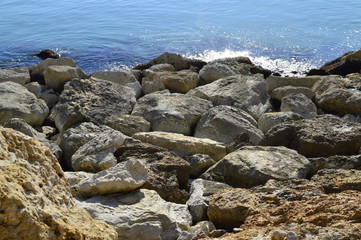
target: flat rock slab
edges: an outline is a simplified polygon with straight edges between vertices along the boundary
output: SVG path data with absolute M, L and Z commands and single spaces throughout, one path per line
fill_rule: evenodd
M 204 178 L 224 182 L 234 187 L 251 187 L 256 185 L 265 184 L 270 179 L 282 180 L 300 178 L 305 178 L 308 172 L 310 165 L 309 161 L 303 156 L 299 154 L 295 151 L 284 147 L 272 147 L 251 146 L 247 147 L 243 147 L 236 151 L 229 154 L 205 172 L 201 177 Z
M 308 97 L 308 98 L 312 100 L 313 99 L 315 95 L 313 91 L 309 88 L 305 87 L 283 86 L 285 87 L 280 87 L 275 89 L 270 93 L 270 97 L 279 101 L 281 101 L 283 97 L 285 97 L 290 94 L 297 94 L 301 93 Z
M 301 120 L 283 123 L 276 126 L 266 133 L 265 138 L 261 141 L 260 145 L 285 146 L 296 150 L 301 154 L 307 157 L 326 157 L 334 155 L 357 155 L 361 146 L 361 124 L 359 123 L 348 121 L 333 115 L 320 115 L 313 119 Z
M 197 154 L 206 154 L 216 161 L 220 160 L 222 158 L 226 155 L 226 148 L 224 144 L 208 139 L 191 137 L 182 135 L 183 134 L 160 132 L 151 132 L 147 133 L 138 133 L 133 135 L 133 137 L 143 142 L 145 142 L 168 149 L 182 156 L 187 156 Z
M 289 86 L 296 87 L 304 87 L 309 88 L 311 89 L 317 81 L 321 80 L 324 77 L 320 76 L 316 76 L 298 77 L 283 77 L 270 75 L 266 80 L 267 89 L 268 93 L 270 93 L 277 88 Z
M 88 121 L 102 124 L 105 118 L 110 116 L 124 113 L 127 114 L 131 112 L 136 102 L 135 93 L 128 88 L 112 82 L 102 80 L 92 81 L 94 80 L 74 79 L 66 83 L 60 96 L 59 101 L 53 109 L 50 117 L 55 121 L 57 128 L 62 132 L 71 126 L 77 123 Z

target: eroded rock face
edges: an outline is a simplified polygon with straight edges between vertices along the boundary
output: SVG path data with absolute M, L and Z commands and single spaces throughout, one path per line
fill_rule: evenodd
M 52 110 L 51 117 L 55 122 L 58 129 L 62 132 L 64 131 L 74 124 L 87 121 L 98 123 L 102 124 L 106 117 L 123 113 L 126 114 L 131 112 L 136 102 L 134 91 L 129 90 L 129 88 L 108 81 L 96 80 L 98 81 L 76 79 L 69 81 L 65 84 L 64 89 L 60 96 L 59 101 Z
M 164 201 L 155 191 L 144 189 L 126 194 L 119 194 L 103 196 L 97 196 L 82 202 L 78 202 L 78 206 L 86 209 L 96 219 L 104 221 L 115 228 L 119 235 L 119 240 L 134 240 L 132 239 L 147 240 L 159 239 L 166 240 L 175 240 L 181 231 L 189 228 L 191 224 L 192 219 L 186 205 L 171 203 Z
M 85 78 L 86 76 L 85 72 L 81 69 L 78 67 L 62 66 L 58 66 L 54 65 L 56 66 L 50 66 L 45 69 L 43 73 L 45 81 L 45 85 L 49 88 L 56 90 L 60 90 L 64 87 L 65 82 L 75 78 Z
M 305 87 L 283 86 L 285 87 L 279 87 L 275 89 L 270 93 L 270 97 L 279 101 L 283 100 L 281 99 L 283 98 L 290 94 L 297 94 L 301 93 L 305 95 L 307 97 L 312 100 L 313 99 L 315 95 L 313 91 L 309 88 Z
M 0 239 L 27 239 L 31 240 L 64 239 L 117 239 L 117 234 L 112 227 L 101 222 L 93 220 L 88 213 L 84 210 L 76 208 L 68 184 L 60 167 L 56 159 L 51 153 L 49 149 L 34 139 L 9 129 L 0 128 L 0 204 L 1 208 L 0 223 Z
M 13 82 L 2 82 L 0 85 L 0 124 L 4 124 L 4 122 L 12 118 L 19 118 L 25 120 L 29 125 L 34 126 L 40 126 L 47 117 L 49 113 L 49 109 L 44 101 L 36 98 L 34 94 L 29 92 L 25 87 L 17 83 Z
M 9 81 L 14 82 L 19 84 L 24 85 L 30 82 L 30 76 L 29 71 L 27 67 L 17 67 L 19 68 L 0 69 L 0 82 L 5 82 Z
M 210 179 L 227 183 L 233 187 L 251 187 L 256 185 L 265 184 L 270 179 L 284 180 L 298 178 L 305 178 L 308 172 L 310 165 L 309 161 L 303 156 L 299 154 L 295 151 L 284 147 L 272 147 L 250 146 L 248 147 L 243 147 L 236 151 L 229 154 L 205 172 L 202 176 L 202 178 Z
M 258 120 L 258 128 L 264 133 L 268 132 L 271 128 L 281 123 L 290 121 L 303 119 L 304 118 L 300 115 L 296 113 L 292 112 L 269 112 L 271 113 L 266 113 L 262 114 L 260 118 Z
M 357 155 L 361 146 L 361 124 L 344 120 L 341 118 L 331 115 L 322 115 L 312 119 L 301 120 L 283 123 L 276 126 L 266 133 L 265 137 L 261 143 L 262 145 L 283 146 L 297 150 L 301 154 L 307 157 L 325 157 L 335 155 Z
M 282 99 L 280 110 L 283 112 L 293 112 L 302 116 L 303 118 L 308 119 L 313 118 L 317 116 L 317 108 L 315 104 L 307 97 L 304 94 L 301 93 L 297 94 L 292 94 L 288 95 Z
M 197 97 L 173 93 L 174 94 L 166 93 L 152 93 L 154 94 L 149 94 L 140 98 L 134 108 L 132 115 L 141 116 L 151 123 L 151 129 L 154 131 L 159 131 L 181 133 L 181 134 L 190 135 L 195 127 L 197 122 L 201 116 L 204 113 L 213 106 L 211 102 Z
M 281 87 L 290 87 L 288 86 L 297 87 L 301 87 L 312 88 L 316 82 L 322 79 L 324 77 L 318 76 L 298 77 L 282 77 L 271 75 L 266 80 L 267 89 L 268 93 L 270 93 L 274 90 Z
M 151 127 L 151 124 L 141 116 L 137 116 L 128 114 L 119 114 L 121 115 L 116 115 L 108 117 L 105 119 L 104 124 L 114 129 L 119 131 L 128 136 L 131 136 L 136 133 L 141 132 L 146 132 L 150 131 Z

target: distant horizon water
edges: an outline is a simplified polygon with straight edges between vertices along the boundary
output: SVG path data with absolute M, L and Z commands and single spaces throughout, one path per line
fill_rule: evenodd
M 20 66 L 29 66 L 37 63 L 41 60 L 31 55 L 43 49 L 52 49 L 60 53 L 61 57 L 71 57 L 89 74 L 99 70 L 115 70 L 131 68 L 138 64 L 143 63 L 165 52 L 177 53 L 185 56 L 209 61 L 220 58 L 242 56 L 248 57 L 256 64 L 274 71 L 288 73 L 295 72 L 304 72 L 311 68 L 318 67 L 324 63 L 338 57 L 346 52 L 361 49 L 361 1 L 347 0 L 340 1 L 330 0 L 313 0 L 307 1 L 291 0 L 286 2 L 278 0 L 230 0 L 222 1 L 190 0 L 181 2 L 172 0 L 165 1 L 159 0 L 79 0 L 75 2 L 70 0 L 59 1 L 49 0 L 2 0 L 0 4 L 0 40 L 0 68 L 8 68 Z

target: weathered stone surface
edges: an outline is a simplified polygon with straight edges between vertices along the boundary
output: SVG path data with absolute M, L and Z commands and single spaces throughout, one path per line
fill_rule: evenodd
M 19 84 L 24 85 L 30 82 L 30 75 L 29 71 L 27 67 L 16 67 L 18 68 L 0 69 L 0 82 L 5 82 L 9 81 L 14 82 Z
M 207 213 L 208 205 L 209 201 L 213 194 L 214 194 L 220 190 L 227 188 L 230 188 L 230 186 L 226 184 L 217 182 L 200 179 L 197 179 L 192 182 L 190 189 L 190 197 L 187 202 L 188 208 L 192 216 L 194 223 L 199 222 L 207 219 Z
M 207 213 L 210 221 L 214 223 L 217 228 L 221 228 L 231 230 L 236 227 L 239 227 L 250 216 L 258 213 L 257 205 L 260 205 L 260 199 L 256 195 L 252 194 L 249 190 L 243 189 L 234 189 L 228 188 L 220 191 L 213 195 L 209 202 L 209 205 Z
M 322 186 L 325 189 L 326 193 L 333 193 L 340 192 L 348 190 L 354 190 L 361 191 L 361 170 L 349 169 L 323 169 L 319 171 L 318 170 L 317 174 L 312 177 L 311 180 Z
M 42 124 L 49 114 L 49 110 L 45 102 L 41 99 L 37 99 L 35 95 L 29 92 L 26 88 L 21 85 L 17 83 L 11 82 L 2 82 L 0 85 L 0 124 L 2 124 L 6 121 L 12 118 L 20 118 L 25 120 L 29 125 L 34 126 L 38 126 Z
M 266 113 L 262 114 L 258 120 L 258 128 L 264 133 L 268 132 L 271 128 L 281 123 L 290 121 L 303 119 L 304 118 L 300 115 L 296 113 L 292 112 L 269 112 L 271 113 Z
M 150 67 L 149 70 L 156 72 L 160 72 L 167 71 L 171 72 L 175 71 L 175 69 L 173 65 L 166 63 L 162 64 L 157 64 Z
M 216 230 L 216 228 L 212 222 L 208 221 L 201 221 L 203 222 L 198 222 L 196 225 L 192 226 L 186 231 L 181 232 L 177 240 L 191 240 L 198 235 L 209 236 L 210 236 L 212 231 Z M 194 238 L 197 239 L 199 238 Z
M 141 95 L 141 88 L 140 84 L 132 72 L 133 71 L 122 70 L 124 71 L 98 71 L 91 75 L 90 79 L 96 80 L 99 79 L 110 81 L 130 88 L 134 90 L 135 94 L 135 95 L 138 99 Z
M 197 124 L 195 131 L 194 136 L 200 138 L 206 138 L 210 139 L 227 144 L 231 144 L 236 140 L 239 135 L 245 134 L 249 137 L 250 141 L 254 144 L 258 144 L 263 137 L 263 133 L 257 128 L 257 122 L 253 119 L 251 115 L 244 111 L 233 107 L 221 105 L 222 106 L 217 106 L 211 109 L 201 117 Z
M 165 90 L 166 89 L 164 85 L 160 80 L 160 79 L 153 76 L 151 77 L 143 77 L 142 80 L 141 90 L 144 95 L 159 91 Z M 146 70 L 142 72 L 146 72 L 148 70 Z
M 279 101 L 283 100 L 281 99 L 283 98 L 290 94 L 297 94 L 301 93 L 305 95 L 307 97 L 312 100 L 313 99 L 315 95 L 313 91 L 309 88 L 305 87 L 285 86 L 284 87 L 280 87 L 275 89 L 270 93 L 270 97 Z
M 355 51 L 346 53 L 340 57 L 331 61 L 326 63 L 318 69 L 311 69 L 308 74 L 309 75 L 332 75 L 332 74 L 345 76 L 346 75 L 352 73 L 359 73 L 361 70 L 361 50 L 357 50 L 359 51 Z
M 344 120 L 341 118 L 331 115 L 322 115 L 312 119 L 301 120 L 283 123 L 276 126 L 266 133 L 264 138 L 260 144 L 264 145 L 283 146 L 297 150 L 301 154 L 307 157 L 325 157 L 335 155 L 357 155 L 361 146 L 361 124 Z
M 141 116 L 138 116 L 126 114 L 119 114 L 121 115 L 116 115 L 108 117 L 105 119 L 104 124 L 114 129 L 119 131 L 128 136 L 131 136 L 136 133 L 141 132 L 146 132 L 150 131 L 151 127 L 151 124 Z
M 281 104 L 280 110 L 283 112 L 293 112 L 302 116 L 303 118 L 308 119 L 313 118 L 317 116 L 317 108 L 316 106 L 308 97 L 301 93 L 297 94 L 290 94 L 283 98 Z
M 200 80 L 200 84 L 202 85 L 211 83 L 219 79 L 230 76 L 235 75 L 236 75 L 236 72 L 232 70 L 232 68 L 228 65 L 216 62 L 212 62 L 214 63 L 209 63 L 200 70 L 199 74 Z
M 107 196 L 97 196 L 82 202 L 78 202 L 78 206 L 86 209 L 96 219 L 104 221 L 115 228 L 119 235 L 119 240 L 132 240 L 137 239 L 141 240 L 150 239 L 175 240 L 181 231 L 189 228 L 192 222 L 191 216 L 186 205 L 171 203 L 164 201 L 156 192 L 151 190 L 143 189 L 127 194 L 115 194 Z
M 349 88 L 361 91 L 361 73 L 351 73 L 353 74 L 348 74 L 346 77 L 346 87 Z
M 357 169 L 361 170 L 361 155 L 347 156 L 337 155 L 333 155 L 335 156 L 326 157 L 312 158 L 308 158 L 311 164 L 310 173 L 309 171 L 309 176 L 312 176 L 316 174 L 319 170 L 324 169 Z
M 192 67 L 194 67 L 200 69 L 205 65 L 208 64 L 205 62 L 200 60 L 190 59 L 180 56 L 182 55 L 169 53 L 166 52 L 154 59 L 146 63 L 137 66 L 133 68 L 136 69 L 142 70 L 147 69 L 157 64 L 170 64 L 174 66 L 175 70 L 179 71 L 180 70 L 188 69 Z
M 210 167 L 216 163 L 212 158 L 207 155 L 203 154 L 194 154 L 196 155 L 187 156 L 183 158 L 190 164 L 191 168 L 191 175 L 189 175 L 193 178 L 197 178 L 203 173 Z
M 298 77 L 283 77 L 271 75 L 266 80 L 267 89 L 268 93 L 270 93 L 275 89 L 281 87 L 289 86 L 296 87 L 301 87 L 312 88 L 315 83 L 323 78 L 322 76 L 318 76 Z
M 98 172 L 113 167 L 117 164 L 117 160 L 114 154 L 124 143 L 124 142 L 127 137 L 119 131 L 114 130 L 110 132 L 104 132 L 100 134 L 83 145 L 75 152 L 71 159 L 72 167 L 75 171 Z
M 175 133 L 157 132 L 151 132 L 147 133 L 138 133 L 133 135 L 133 137 L 143 142 L 145 142 L 168 149 L 174 152 L 179 155 L 183 156 L 187 156 L 197 154 L 206 154 L 216 161 L 220 160 L 222 158 L 226 155 L 226 147 L 221 143 L 212 140 L 206 139 L 197 138 Z
M 54 156 L 50 152 L 50 150 L 34 139 L 9 129 L 0 128 L 0 204 L 1 208 L 0 221 L 0 239 L 58 240 L 63 239 L 92 239 L 96 240 L 105 239 L 116 239 L 117 235 L 114 229 L 102 222 L 93 220 L 86 211 L 76 208 L 63 172 Z
M 309 161 L 304 157 L 293 150 L 283 147 L 272 147 L 250 146 L 248 147 L 243 147 L 236 151 L 229 154 L 205 172 L 202 176 L 202 178 L 211 179 L 218 181 L 224 182 L 234 187 L 251 187 L 256 185 L 265 184 L 270 179 L 284 180 L 298 178 L 305 178 L 308 172 L 310 165 Z
M 68 182 L 71 188 L 77 184 L 84 179 L 89 178 L 95 174 L 93 173 L 85 172 L 81 171 L 75 172 L 66 171 L 65 170 L 64 175 Z
M 215 106 L 222 105 L 234 106 L 247 112 L 250 114 L 256 119 L 269 108 L 269 97 L 266 90 L 266 85 L 264 79 L 260 74 L 251 76 L 237 75 L 224 78 L 218 80 L 206 85 L 198 87 L 188 92 L 186 95 L 195 96 L 212 101 Z
M 162 198 L 168 201 L 179 203 L 185 203 L 189 196 L 185 189 L 188 189 L 188 181 L 191 171 L 189 163 L 171 152 L 163 148 L 148 144 L 136 142 L 126 142 L 116 153 L 119 161 L 140 160 L 148 167 L 148 179 L 143 188 L 145 188 L 157 191 Z
M 142 162 L 138 160 L 127 160 L 129 161 L 122 162 L 111 168 L 102 171 L 83 179 L 78 183 L 72 186 L 71 190 L 74 197 L 84 197 L 86 198 L 98 195 L 110 194 L 111 193 L 129 192 L 141 187 L 147 181 L 148 173 L 146 166 Z
M 197 97 L 174 93 L 173 94 L 167 93 L 152 93 L 154 94 L 149 94 L 140 98 L 134 108 L 132 115 L 141 116 L 151 123 L 151 127 L 152 131 L 159 131 L 181 133 L 186 135 L 190 135 L 195 127 L 197 122 L 201 116 L 204 113 L 213 106 L 211 102 Z
M 85 122 L 83 123 L 74 125 L 74 126 L 68 129 L 60 135 L 60 141 L 59 145 L 62 150 L 64 154 L 64 160 L 68 168 L 72 170 L 71 163 L 71 159 L 74 153 L 82 146 L 91 140 L 96 138 L 103 133 L 105 134 L 109 134 L 114 131 L 114 130 L 109 127 L 102 125 L 98 126 L 90 122 Z
M 68 81 L 74 78 L 86 78 L 86 75 L 84 71 L 78 67 L 62 66 L 50 66 L 45 69 L 43 73 L 45 81 L 45 85 L 49 88 L 57 90 L 61 90 L 63 87 L 66 81 Z
M 329 76 L 331 77 L 326 77 L 314 85 L 313 89 L 312 89 L 315 93 L 315 101 L 318 106 L 323 110 L 327 112 L 335 113 L 340 114 L 354 114 L 361 115 L 361 92 L 357 90 L 349 89 L 346 88 L 346 82 L 337 76 Z
M 74 79 L 66 83 L 60 96 L 59 101 L 52 110 L 51 117 L 55 122 L 58 129 L 62 132 L 64 131 L 72 125 L 80 122 L 89 121 L 102 124 L 106 117 L 114 115 L 118 115 L 123 113 L 127 114 L 131 112 L 136 102 L 134 91 L 130 91 L 129 88 L 108 81 L 100 80 L 95 81 L 89 80 Z

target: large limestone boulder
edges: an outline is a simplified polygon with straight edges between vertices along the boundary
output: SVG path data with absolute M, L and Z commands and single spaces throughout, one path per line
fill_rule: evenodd
M 265 184 L 270 179 L 284 180 L 289 179 L 305 178 L 310 167 L 310 163 L 306 158 L 295 151 L 284 147 L 272 147 L 250 146 L 248 147 L 243 147 L 236 151 L 229 154 L 205 172 L 202 176 L 202 178 L 211 179 L 227 183 L 233 187 L 251 187 L 256 185 Z
M 126 142 L 117 152 L 119 161 L 142 161 L 148 169 L 148 175 L 147 182 L 142 186 L 145 188 L 157 191 L 162 198 L 168 201 L 179 203 L 185 203 L 189 196 L 187 191 L 188 187 L 188 182 L 191 170 L 188 162 L 171 152 L 163 148 L 157 147 L 153 145 L 136 142 Z
M 30 76 L 29 69 L 26 67 L 16 67 L 18 68 L 0 69 L 0 82 L 5 82 L 9 81 L 14 82 L 19 84 L 24 85 L 30 82 Z
M 0 221 L 0 239 L 58 240 L 63 239 L 91 239 L 95 240 L 108 239 L 117 240 L 117 234 L 112 227 L 102 222 L 94 220 L 91 217 L 86 211 L 75 207 L 74 199 L 72 198 L 68 184 L 60 167 L 56 158 L 51 154 L 49 149 L 34 139 L 13 130 L 0 128 L 0 204 L 1 208 Z
M 122 70 L 124 71 L 98 71 L 91 75 L 90 79 L 96 80 L 99 79 L 110 81 L 130 88 L 134 90 L 136 96 L 138 99 L 141 95 L 141 88 L 140 84 L 134 75 L 132 71 Z
M 323 78 L 322 76 L 317 76 L 297 77 L 283 77 L 271 75 L 266 80 L 267 89 L 268 93 L 270 93 L 274 90 L 281 87 L 291 86 L 294 87 L 301 87 L 312 88 L 315 83 Z
M 343 80 L 339 77 L 334 77 L 330 76 L 323 79 L 316 84 L 314 86 L 312 90 L 315 92 L 315 101 L 318 106 L 323 110 L 327 112 L 335 113 L 340 114 L 352 114 L 361 115 L 361 92 L 355 89 L 348 89 L 346 81 Z
M 213 106 L 211 102 L 197 97 L 174 93 L 152 93 L 154 94 L 149 94 L 140 98 L 134 108 L 132 115 L 141 116 L 151 123 L 151 130 L 156 131 L 173 132 L 188 135 L 192 133 L 201 115 Z
M 308 98 L 312 100 L 313 99 L 315 95 L 313 91 L 309 88 L 305 87 L 285 86 L 283 87 L 279 87 L 275 89 L 270 93 L 270 97 L 279 101 L 282 101 L 283 98 L 290 94 L 298 94 L 302 93 L 303 94 Z
M 29 92 L 26 88 L 19 84 L 14 82 L 2 82 L 0 85 L 0 124 L 2 125 L 6 121 L 12 118 L 17 118 L 24 119 L 29 125 L 34 126 L 40 126 L 47 117 L 49 113 L 49 109 L 44 101 L 40 99 L 37 99 L 35 95 Z
M 128 114 L 121 114 L 117 115 L 114 115 L 106 118 L 104 122 L 104 124 L 118 131 L 119 131 L 128 136 L 131 136 L 136 133 L 141 132 L 147 132 L 151 130 L 151 126 L 150 122 L 149 122 L 142 117 Z
M 357 155 L 361 146 L 361 124 L 359 123 L 348 121 L 333 115 L 320 115 L 315 118 L 282 123 L 274 127 L 265 134 L 265 138 L 261 142 L 262 145 L 283 146 L 297 150 L 301 154 L 307 157 L 325 157 L 335 155 Z
M 181 231 L 189 228 L 192 222 L 192 219 L 186 205 L 171 203 L 164 200 L 153 190 L 142 189 L 128 194 L 115 194 L 107 196 L 97 196 L 82 202 L 78 202 L 77 206 L 84 208 L 89 211 L 93 218 L 104 221 L 115 228 L 119 236 L 118 240 L 151 240 L 155 239 L 170 240 L 175 240 Z
M 68 81 L 75 78 L 86 78 L 86 74 L 82 69 L 78 67 L 62 66 L 58 66 L 54 65 L 56 66 L 50 66 L 46 68 L 43 72 L 44 77 L 45 81 L 45 85 L 49 88 L 60 91 L 63 87 L 66 81 Z
M 313 118 L 317 116 L 317 108 L 316 106 L 308 97 L 301 93 L 297 94 L 292 94 L 285 96 L 287 97 L 282 98 L 280 110 L 283 112 L 293 112 L 300 115 L 305 119 L 308 119 Z
M 153 65 L 162 64 L 169 64 L 173 65 L 176 71 L 187 69 L 191 68 L 191 67 L 195 68 L 200 69 L 205 65 L 207 64 L 206 62 L 199 60 L 186 58 L 178 54 L 175 54 L 166 52 L 159 56 L 154 59 L 153 59 L 146 63 L 141 64 L 133 68 L 135 69 L 144 70 L 149 68 L 153 66 Z
M 62 132 L 69 128 L 70 126 L 81 122 L 89 121 L 102 124 L 105 118 L 114 115 L 118 115 L 124 113 L 126 114 L 131 112 L 136 102 L 134 91 L 132 91 L 128 88 L 112 82 L 102 80 L 92 81 L 94 80 L 74 79 L 66 83 L 60 96 L 59 101 L 52 110 L 51 117 L 54 121 L 58 129 Z
M 249 138 L 252 143 L 256 145 L 260 142 L 263 137 L 263 133 L 257 127 L 257 123 L 250 114 L 244 111 L 233 107 L 221 105 L 222 106 L 217 106 L 211 109 L 205 114 L 201 117 L 197 124 L 195 131 L 194 136 L 200 138 L 206 138 L 221 142 L 228 145 L 232 143 L 236 140 L 239 135 L 246 134 Z
M 352 190 L 361 191 L 361 170 L 349 169 L 323 169 L 319 171 L 310 179 L 323 187 L 326 193 L 333 193 L 340 192 L 348 190 Z
M 247 112 L 250 114 L 256 119 L 269 108 L 269 97 L 266 90 L 266 85 L 263 76 L 257 74 L 252 76 L 237 75 L 224 78 L 218 80 L 206 85 L 198 87 L 188 92 L 187 95 L 192 96 L 196 96 L 205 99 L 210 100 L 215 106 L 222 105 L 234 106 Z
M 86 197 L 84 198 L 100 195 L 123 192 L 129 192 L 141 187 L 147 180 L 148 175 L 146 166 L 142 162 L 138 160 L 131 160 L 120 163 L 113 167 L 102 171 L 85 178 L 76 184 L 72 185 L 72 193 L 74 197 Z
M 216 62 L 212 62 L 214 63 L 209 63 L 200 70 L 199 74 L 200 80 L 200 84 L 202 85 L 211 83 L 219 79 L 230 76 L 235 75 L 236 75 L 236 72 L 229 66 L 228 65 Z
M 104 132 L 87 142 L 78 149 L 74 154 L 71 159 L 72 168 L 76 171 L 98 172 L 113 167 L 117 164 L 117 159 L 114 154 L 124 143 L 127 138 L 125 135 L 118 131 L 115 130 L 110 132 L 111 131 Z
M 172 151 L 181 156 L 187 156 L 197 154 L 206 154 L 216 161 L 220 160 L 222 158 L 226 155 L 226 148 L 224 144 L 208 139 L 197 138 L 175 133 L 159 132 L 149 132 L 147 133 L 138 133 L 133 135 L 133 137 L 143 142 L 145 142 L 161 147 L 168 149 Z
M 271 113 L 266 113 L 262 114 L 258 120 L 258 128 L 264 133 L 268 132 L 271 128 L 281 123 L 290 121 L 303 119 L 304 118 L 300 115 L 296 113 L 292 112 L 269 112 Z
M 201 179 L 197 179 L 192 182 L 190 189 L 190 197 L 187 202 L 188 208 L 193 218 L 193 222 L 199 222 L 208 219 L 207 213 L 209 201 L 211 199 L 212 195 L 221 190 L 226 188 L 230 188 L 230 186 L 226 184 L 218 182 L 210 181 Z

